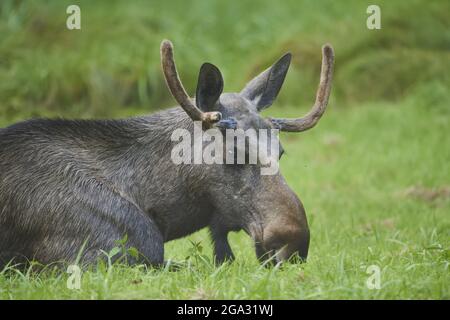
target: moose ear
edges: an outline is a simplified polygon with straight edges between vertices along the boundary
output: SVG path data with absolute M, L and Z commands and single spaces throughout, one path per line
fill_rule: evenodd
M 209 63 L 204 63 L 200 69 L 197 86 L 196 93 L 196 104 L 202 111 L 207 112 L 213 110 L 215 104 L 219 98 L 223 90 L 223 79 L 221 73 L 217 67 Z
M 254 103 L 259 111 L 260 111 L 272 105 L 280 90 L 290 65 L 291 58 L 291 54 L 287 53 L 269 68 L 249 82 L 241 92 L 241 95 Z

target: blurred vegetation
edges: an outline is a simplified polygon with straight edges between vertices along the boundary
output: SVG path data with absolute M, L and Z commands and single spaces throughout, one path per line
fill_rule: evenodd
M 287 51 L 294 53 L 291 69 L 275 107 L 267 109 L 268 114 L 295 117 L 308 110 L 313 100 L 319 76 L 322 44 L 330 42 L 336 50 L 336 66 L 330 107 L 320 123 L 320 130 L 281 136 L 286 152 L 281 161 L 281 170 L 289 184 L 300 197 L 306 208 L 312 236 L 308 264 L 271 269 L 258 266 L 250 240 L 243 232 L 229 236 L 237 258 L 235 263 L 216 268 L 211 261 L 211 246 L 205 246 L 203 252 L 193 252 L 192 243 L 208 244 L 206 229 L 166 245 L 166 258 L 186 262 L 190 265 L 178 272 L 148 270 L 140 266 L 132 268 L 116 266 L 85 273 L 81 291 L 66 288 L 66 273 L 33 275 L 12 269 L 0 271 L 0 299 L 35 298 L 130 298 L 239 299 L 278 298 L 450 299 L 450 215 L 450 142 L 450 1 L 376 0 L 382 12 L 382 30 L 368 30 L 366 8 L 374 1 L 358 0 L 336 1 L 245 1 L 77 1 L 73 0 L 37 1 L 0 0 L 0 126 L 36 116 L 76 118 L 115 117 L 147 113 L 176 104 L 167 91 L 160 69 L 159 44 L 166 37 L 174 42 L 177 62 L 184 83 L 193 95 L 199 66 L 206 60 L 218 65 L 224 74 L 226 91 L 238 91 L 250 79 Z M 66 29 L 66 7 L 77 3 L 81 8 L 81 31 Z M 366 267 L 374 264 L 382 268 L 382 290 L 368 290 Z
M 194 92 L 199 65 L 207 60 L 219 66 L 224 74 L 226 91 L 238 91 L 250 79 L 287 51 L 293 52 L 293 61 L 289 75 L 278 102 L 278 106 L 308 106 L 312 103 L 320 69 L 320 46 L 326 42 L 332 43 L 336 52 L 336 64 L 332 103 L 336 108 L 373 101 L 395 101 L 411 94 L 418 94 L 425 104 L 431 107 L 449 101 L 450 39 L 449 17 L 450 5 L 449 1 L 377 1 L 382 13 L 382 30 L 370 30 L 366 29 L 367 7 L 371 1 L 275 1 L 123 1 L 35 1 L 1 0 L 0 6 L 0 124 L 35 116 L 106 117 L 143 113 L 173 105 L 160 72 L 159 45 L 163 37 L 174 41 L 181 76 L 190 93 Z M 66 25 L 66 7 L 71 4 L 78 4 L 81 9 L 81 30 L 67 30 Z

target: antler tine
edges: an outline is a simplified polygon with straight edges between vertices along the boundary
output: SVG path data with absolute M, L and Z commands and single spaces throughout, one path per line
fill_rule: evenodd
M 202 112 L 191 100 L 183 86 L 177 72 L 173 54 L 173 45 L 168 39 L 161 42 L 161 59 L 162 67 L 166 82 L 171 93 L 176 100 L 193 121 L 200 121 L 211 124 L 221 120 L 221 112 Z
M 282 131 L 291 132 L 299 132 L 307 130 L 315 126 L 325 111 L 327 106 L 331 89 L 332 77 L 334 61 L 334 51 L 331 45 L 327 44 L 322 47 L 322 63 L 320 81 L 319 86 L 317 90 L 315 104 L 307 115 L 302 118 L 292 119 L 279 119 L 275 118 L 269 120 Z

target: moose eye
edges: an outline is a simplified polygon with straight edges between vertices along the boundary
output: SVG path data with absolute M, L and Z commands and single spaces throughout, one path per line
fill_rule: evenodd
M 281 158 L 285 152 L 283 148 L 280 146 L 279 155 L 279 159 L 281 159 Z

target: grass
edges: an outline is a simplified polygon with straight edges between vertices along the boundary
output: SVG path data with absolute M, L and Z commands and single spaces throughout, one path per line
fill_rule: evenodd
M 316 129 L 304 133 L 282 135 L 286 153 L 281 162 L 282 173 L 305 205 L 312 235 L 309 259 L 306 264 L 267 269 L 256 263 L 250 238 L 241 233 L 230 235 L 237 261 L 220 267 L 213 266 L 208 234 L 204 231 L 166 244 L 166 258 L 186 263 L 179 271 L 147 269 L 143 266 L 103 265 L 83 273 L 80 290 L 69 290 L 66 285 L 68 274 L 50 270 L 21 272 L 13 268 L 0 271 L 0 299 L 182 299 L 320 299 L 356 298 L 369 299 L 450 299 L 450 119 L 450 76 L 450 32 L 448 28 L 450 5 L 444 1 L 377 1 L 382 11 L 382 30 L 369 32 L 365 26 L 369 1 L 350 0 L 343 3 L 332 1 L 259 1 L 257 6 L 250 1 L 135 1 L 132 5 L 126 1 L 95 2 L 91 1 L 33 1 L 3 0 L 0 4 L 0 126 L 36 116 L 77 118 L 116 117 L 147 113 L 173 104 L 162 78 L 159 65 L 159 43 L 164 37 L 173 40 L 181 74 L 189 92 L 193 93 L 199 65 L 206 60 L 217 64 L 224 74 L 226 91 L 234 91 L 286 51 L 294 53 L 291 69 L 275 106 L 266 112 L 273 116 L 298 116 L 308 110 L 319 75 L 320 45 L 331 42 L 337 52 L 331 106 Z M 82 31 L 68 31 L 65 27 L 65 8 L 74 3 L 81 5 Z M 381 270 L 381 290 L 369 290 L 366 285 L 369 265 L 377 265 Z
M 211 259 L 211 248 L 207 234 L 204 230 L 186 238 L 166 244 L 166 259 L 185 262 L 185 266 L 178 271 L 147 269 L 143 266 L 129 267 L 119 264 L 109 267 L 102 265 L 97 269 L 82 274 L 81 290 L 69 290 L 66 286 L 68 274 L 49 271 L 38 273 L 21 273 L 17 271 L 0 273 L 0 298 L 5 299 L 135 299 L 338 299 L 342 298 L 383 299 L 450 299 L 450 210 L 449 127 L 449 111 L 438 111 L 413 103 L 418 99 L 409 99 L 397 105 L 387 104 L 376 104 L 342 110 L 337 106 L 332 106 L 317 128 L 307 133 L 286 135 L 281 138 L 287 150 L 281 164 L 281 169 L 290 184 L 304 202 L 310 223 L 312 238 L 309 260 L 305 265 L 286 265 L 281 268 L 268 269 L 260 266 L 254 256 L 251 240 L 243 233 L 231 234 L 231 243 L 237 257 L 234 263 L 214 268 Z M 377 265 L 381 270 L 381 290 L 369 290 L 366 286 L 367 277 L 366 270 L 369 265 Z M 298 110 L 289 107 L 287 114 L 298 114 Z M 279 113 L 274 106 L 272 113 Z

